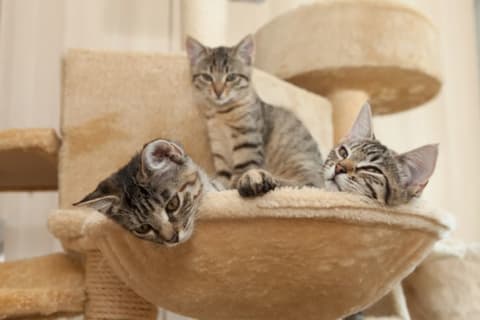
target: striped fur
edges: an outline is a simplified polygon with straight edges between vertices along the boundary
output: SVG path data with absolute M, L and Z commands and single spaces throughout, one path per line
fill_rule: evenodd
M 367 102 L 362 109 L 349 134 L 329 153 L 324 165 L 324 175 L 326 188 L 331 191 L 342 191 L 364 195 L 386 205 L 397 205 L 407 203 L 413 198 L 419 196 L 427 183 L 434 170 L 438 152 L 437 145 L 427 145 L 403 154 L 398 154 L 388 148 L 376 139 L 373 134 L 370 107 Z
M 192 83 L 196 92 L 204 103 L 202 111 L 205 116 L 217 179 L 227 188 L 237 188 L 242 196 L 255 196 L 260 195 L 278 186 L 298 186 L 309 185 L 319 187 L 323 187 L 322 160 L 317 144 L 310 133 L 293 113 L 282 108 L 271 106 L 260 99 L 251 83 L 251 70 L 254 47 L 252 38 L 248 36 L 234 47 L 224 47 L 208 48 L 192 38 L 187 39 L 187 51 L 191 63 Z
M 163 140 L 155 140 L 145 145 L 141 153 L 134 156 L 127 165 L 101 182 L 93 192 L 74 205 L 91 207 L 98 210 L 130 231 L 138 237 L 158 243 L 172 246 L 184 242 L 191 236 L 194 227 L 196 211 L 205 192 L 217 190 L 221 187 L 211 183 L 207 176 L 185 153 L 181 147 L 169 141 Z

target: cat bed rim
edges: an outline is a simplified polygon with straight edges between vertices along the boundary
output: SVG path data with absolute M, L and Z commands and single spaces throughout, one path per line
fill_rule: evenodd
M 366 197 L 338 192 L 330 192 L 313 188 L 280 188 L 261 197 L 250 199 L 242 199 L 235 190 L 207 193 L 199 209 L 198 223 L 208 223 L 239 219 L 317 219 L 339 223 L 368 225 L 412 229 L 428 233 L 435 237 L 440 239 L 445 237 L 454 225 L 452 216 L 442 210 L 430 208 L 424 201 L 415 201 L 411 204 L 395 207 L 386 207 L 376 203 Z M 51 233 L 62 241 L 65 247 L 80 251 L 96 249 L 95 239 L 104 235 L 103 228 L 122 228 L 100 213 L 90 209 L 60 209 L 51 213 L 48 219 L 48 227 Z M 286 215 L 284 211 L 295 212 L 294 215 Z

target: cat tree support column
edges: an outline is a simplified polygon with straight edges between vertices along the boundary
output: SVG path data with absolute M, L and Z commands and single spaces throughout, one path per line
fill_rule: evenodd
M 331 93 L 327 97 L 332 104 L 332 111 L 334 135 L 334 140 L 337 141 L 350 129 L 354 121 L 364 102 L 369 99 L 369 95 L 365 92 L 361 90 L 339 90 Z M 351 117 L 346 115 L 352 115 Z
M 188 35 L 200 40 L 204 43 L 211 46 L 217 46 L 225 43 L 226 37 L 225 33 L 227 21 L 227 1 L 221 0 L 183 0 L 181 4 L 182 22 L 183 33 L 184 37 Z
M 102 254 L 97 250 L 90 250 L 86 252 L 86 282 L 87 300 L 85 310 L 85 320 L 114 320 L 118 319 L 141 320 L 154 320 L 157 316 L 157 308 L 143 299 L 127 286 L 115 275 Z
M 385 0 L 326 0 L 299 7 L 275 18 L 256 32 L 256 66 L 298 86 L 329 98 L 333 108 L 333 122 L 335 126 L 335 143 L 345 134 L 352 124 L 361 105 L 368 99 L 372 106 L 374 114 L 385 114 L 397 112 L 418 106 L 432 99 L 439 91 L 441 86 L 440 73 L 438 33 L 431 21 L 415 8 L 408 5 L 403 1 Z

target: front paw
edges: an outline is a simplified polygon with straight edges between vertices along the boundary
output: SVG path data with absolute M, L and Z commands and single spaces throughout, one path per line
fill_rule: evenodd
M 239 194 L 243 197 L 254 197 L 262 195 L 274 189 L 277 185 L 275 180 L 270 173 L 264 170 L 258 169 L 251 169 L 243 174 L 239 179 L 237 183 L 237 187 Z

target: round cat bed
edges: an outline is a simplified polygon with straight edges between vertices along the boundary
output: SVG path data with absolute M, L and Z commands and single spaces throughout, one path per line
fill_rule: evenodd
M 104 261 L 125 284 L 149 302 L 175 312 L 199 319 L 320 319 L 331 320 L 364 308 L 378 300 L 418 265 L 429 252 L 434 243 L 449 230 L 448 215 L 419 203 L 393 208 L 382 207 L 362 197 L 307 188 L 299 189 L 281 188 L 258 199 L 242 200 L 234 190 L 207 194 L 200 209 L 199 218 L 194 235 L 187 243 L 171 248 L 140 240 L 95 211 L 70 209 L 56 211 L 49 217 L 49 229 L 68 249 L 83 252 L 101 251 Z

